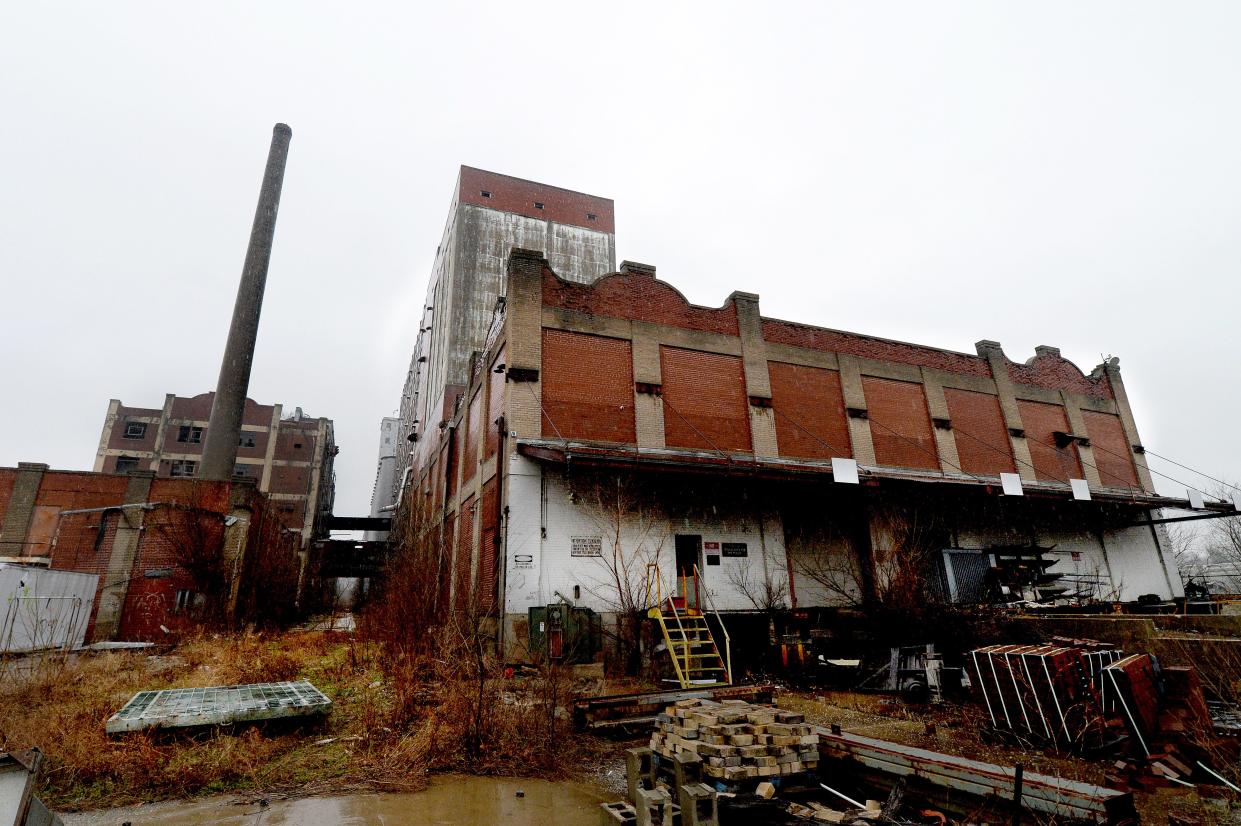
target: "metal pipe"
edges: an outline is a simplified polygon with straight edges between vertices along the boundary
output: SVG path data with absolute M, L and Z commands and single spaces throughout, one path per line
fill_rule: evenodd
M 205 439 L 200 477 L 207 480 L 224 481 L 231 479 L 236 459 L 262 304 L 291 133 L 287 125 L 278 122 L 274 128 L 262 186 L 257 206 Z
M 859 809 L 866 809 L 865 805 L 822 783 L 819 783 L 821 787 Z

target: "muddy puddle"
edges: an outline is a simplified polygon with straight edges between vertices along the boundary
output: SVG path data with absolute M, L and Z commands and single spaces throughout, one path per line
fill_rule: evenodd
M 238 805 L 235 798 L 223 797 L 185 802 L 172 802 L 62 816 L 66 826 L 118 826 L 127 822 L 135 826 L 231 826 L 245 824 L 312 826 L 332 824 L 458 824 L 465 826 L 595 826 L 599 821 L 598 804 L 610 798 L 602 791 L 579 783 L 485 777 L 452 777 L 435 779 L 427 790 L 414 793 L 387 793 L 334 796 L 275 801 L 264 807 L 257 804 Z

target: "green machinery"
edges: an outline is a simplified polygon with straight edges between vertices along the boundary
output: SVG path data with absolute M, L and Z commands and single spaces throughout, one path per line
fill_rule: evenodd
M 542 606 L 529 607 L 528 612 L 530 650 L 532 654 L 543 656 L 549 661 L 567 664 L 592 663 L 601 648 L 602 631 L 600 617 L 593 610 L 561 602 Z

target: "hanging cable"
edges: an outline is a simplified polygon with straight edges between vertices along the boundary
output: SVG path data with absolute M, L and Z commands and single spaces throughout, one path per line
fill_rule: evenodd
M 1171 476 L 1149 467 L 1148 464 L 1148 471 L 1183 486 L 1189 489 L 1198 490 L 1197 486 Z M 1092 445 L 1102 451 L 1118 458 L 1127 459 L 1128 457 L 1097 445 Z M 1217 500 L 1221 502 L 1226 500 L 1221 499 Z
M 1143 448 L 1144 453 L 1154 456 L 1205 478 L 1241 493 L 1241 488 L 1223 480 L 1218 479 L 1200 471 L 1196 470 L 1153 451 L 1148 448 Z
M 687 419 L 676 407 L 671 404 L 666 397 L 661 397 L 665 406 L 670 409 L 687 425 L 714 450 L 722 456 L 731 464 L 733 463 L 732 457 L 720 448 Z M 757 456 L 755 460 L 757 463 Z
M 867 419 L 873 424 L 877 424 L 882 428 L 889 432 L 893 435 L 934 458 L 937 462 L 942 461 L 955 468 L 962 474 L 974 479 L 987 485 L 995 485 L 994 481 L 982 478 L 966 471 L 958 465 L 946 459 L 939 456 L 937 451 L 928 449 L 919 444 L 873 418 Z
M 538 395 L 534 393 L 533 387 L 529 384 L 525 384 L 527 389 L 535 400 L 538 405 L 540 410 L 549 423 L 559 439 L 563 441 L 567 441 L 550 415 L 543 406 L 541 400 Z
M 771 409 L 778 416 L 782 417 L 791 424 L 817 441 L 834 454 L 838 454 L 842 458 L 852 451 L 840 451 L 840 450 L 806 428 L 773 405 Z
M 1027 462 L 1019 458 L 1013 453 L 1006 451 L 991 444 L 953 424 L 953 431 L 962 433 L 972 439 L 992 450 L 1014 461 L 1014 463 L 1019 463 L 1028 467 L 1037 475 L 1039 471 L 1031 462 Z M 1047 474 L 1057 481 L 1069 484 L 1069 480 L 1058 477 L 1053 474 Z

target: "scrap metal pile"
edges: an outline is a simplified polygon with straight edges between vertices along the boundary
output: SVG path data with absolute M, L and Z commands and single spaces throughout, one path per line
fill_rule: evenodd
M 968 655 L 972 681 L 987 711 L 994 731 L 1016 741 L 1060 748 L 1080 753 L 1124 755 L 1108 776 L 1109 783 L 1119 789 L 1174 783 L 1185 784 L 1197 766 L 1207 773 L 1210 755 L 1203 749 L 1203 737 L 1212 731 L 1211 716 L 1195 669 L 1188 667 L 1161 667 L 1151 654 L 1124 655 L 1120 650 L 1096 641 L 1057 639 L 1047 645 L 994 645 L 974 650 Z

